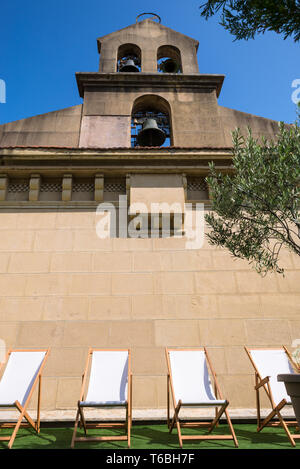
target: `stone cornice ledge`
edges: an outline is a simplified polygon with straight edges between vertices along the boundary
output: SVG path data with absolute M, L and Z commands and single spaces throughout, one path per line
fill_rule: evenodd
M 142 148 L 144 149 L 118 148 L 101 149 L 95 148 L 77 148 L 55 147 L 17 147 L 6 147 L 0 148 L 0 157 L 4 158 L 8 157 L 12 158 L 29 159 L 83 159 L 87 158 L 112 159 L 141 159 L 154 158 L 158 159 L 199 158 L 210 158 L 214 159 L 231 158 L 233 149 L 229 147 L 223 148 L 211 148 L 207 147 L 199 148 L 185 148 L 181 147 L 157 148 Z
M 218 74 L 196 74 L 192 75 L 186 74 L 164 74 L 158 73 L 154 74 L 146 73 L 108 73 L 110 74 L 95 72 L 78 72 L 75 74 L 76 78 L 80 97 L 84 98 L 84 90 L 88 87 L 96 87 L 100 89 L 109 87 L 114 88 L 118 87 L 127 88 L 148 88 L 150 87 L 160 89 L 174 87 L 183 89 L 196 90 L 206 89 L 216 90 L 217 98 L 221 91 L 225 76 Z

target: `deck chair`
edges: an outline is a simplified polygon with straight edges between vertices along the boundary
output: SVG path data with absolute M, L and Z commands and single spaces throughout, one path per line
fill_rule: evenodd
M 7 354 L 5 363 L 3 364 L 4 370 L 0 384 L 0 409 L 16 408 L 21 413 L 16 423 L 0 423 L 0 428 L 9 428 L 14 427 L 12 435 L 7 437 L 0 437 L 0 441 L 9 441 L 8 448 L 11 449 L 20 426 L 31 426 L 38 434 L 40 431 L 40 415 L 41 393 L 41 383 L 42 371 L 49 354 L 49 349 L 45 350 L 9 350 Z M 38 382 L 37 420 L 35 421 L 31 418 L 26 409 Z M 24 417 L 28 424 L 22 422 Z
M 71 445 L 73 449 L 75 442 L 82 441 L 90 441 L 127 440 L 130 448 L 130 440 L 132 420 L 132 380 L 130 350 L 118 349 L 119 350 L 103 349 L 89 349 L 86 367 L 82 379 L 82 384 Z M 124 407 L 126 410 L 126 423 L 87 423 L 85 419 L 84 412 L 84 408 L 112 408 L 115 407 Z M 97 436 L 87 437 L 88 428 L 125 428 L 127 434 L 119 436 Z M 79 423 L 84 429 L 85 437 L 76 437 Z M 87 386 L 87 393 L 85 391 Z
M 294 373 L 292 365 L 297 369 L 297 365 L 294 363 L 292 358 L 285 346 L 278 348 L 251 348 L 245 347 L 246 352 L 253 366 L 255 373 L 255 386 L 257 414 L 257 431 L 260 432 L 265 426 L 282 426 L 284 429 L 292 446 L 295 446 L 295 440 L 300 439 L 300 435 L 292 435 L 288 429 L 288 425 L 294 426 L 298 425 L 296 421 L 286 422 L 279 411 L 286 405 L 292 405 L 291 400 L 286 391 L 284 383 L 277 381 L 277 375 L 280 374 Z M 260 389 L 265 391 L 272 408 L 272 410 L 267 417 L 262 420 L 261 416 L 260 399 Z M 272 420 L 277 417 L 278 421 Z
M 233 440 L 236 447 L 238 447 L 238 443 L 227 409 L 229 402 L 222 397 L 217 381 L 216 376 L 205 348 L 190 349 L 172 349 L 166 348 L 166 355 L 168 371 L 167 382 L 167 422 L 170 434 L 176 423 L 180 447 L 182 447 L 184 440 L 192 440 L 196 439 L 201 440 Z M 181 422 L 179 418 L 179 412 L 182 407 L 209 407 L 215 409 L 215 418 L 210 422 L 201 421 L 199 422 Z M 231 435 L 210 435 L 214 428 L 218 425 L 219 421 L 223 414 L 225 414 Z M 208 427 L 208 434 L 204 435 L 182 435 L 181 427 Z M 170 420 L 170 395 L 171 393 L 174 410 L 174 417 Z M 213 390 L 208 370 L 209 368 L 214 382 L 214 390 Z

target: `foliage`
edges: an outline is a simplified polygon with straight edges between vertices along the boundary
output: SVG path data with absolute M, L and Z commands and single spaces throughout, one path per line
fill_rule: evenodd
M 211 244 L 227 248 L 234 257 L 246 259 L 253 265 L 259 273 L 265 274 L 269 271 L 285 272 L 278 264 L 281 247 L 286 247 L 300 256 L 300 128 L 297 123 L 289 127 L 280 122 L 277 142 L 269 142 L 264 138 L 260 141 L 254 138 L 249 128 L 247 137 L 242 136 L 239 129 L 233 132 L 233 171 L 232 175 L 217 173 L 214 165 L 210 164 L 211 174 L 207 179 L 212 197 L 212 211 L 204 217 L 212 230 L 207 235 Z
M 221 10 L 221 19 L 220 24 L 233 35 L 235 36 L 235 40 L 246 39 L 253 39 L 255 34 L 264 33 L 267 31 L 273 31 L 279 34 L 283 34 L 285 39 L 291 36 L 295 42 L 300 41 L 300 0 L 225 0 L 209 0 L 200 6 L 202 16 L 206 19 L 214 15 Z

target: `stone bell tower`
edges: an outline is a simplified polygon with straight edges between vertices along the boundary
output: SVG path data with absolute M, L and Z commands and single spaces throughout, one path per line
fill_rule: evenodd
M 127 232 L 102 238 L 98 236 L 98 205 L 105 203 L 120 213 L 119 199 L 126 198 L 125 223 L 129 224 L 133 213 L 127 208 L 137 203 L 190 205 L 192 213 L 199 202 L 210 209 L 210 193 L 205 179 L 209 172 L 209 162 L 213 161 L 218 170 L 229 174 L 232 170 L 232 146 L 231 131 L 238 127 L 245 133 L 250 125 L 254 137 L 264 136 L 274 139 L 278 128 L 277 122 L 221 106 L 217 103 L 225 76 L 200 73 L 197 61 L 198 42 L 161 24 L 152 17 L 97 39 L 100 60 L 98 72 L 81 72 L 76 74 L 81 104 L 0 126 L 0 339 L 5 341 L 7 348 L 52 348 L 44 373 L 43 409 L 73 418 L 81 386 L 81 378 L 89 348 L 130 348 L 132 352 L 133 382 L 133 409 L 161 409 L 160 418 L 166 407 L 166 379 L 165 346 L 193 347 L 206 346 L 217 370 L 224 394 L 229 400 L 232 408 L 242 409 L 239 415 L 250 416 L 248 410 L 254 407 L 252 370 L 246 365 L 244 345 L 260 346 L 289 345 L 299 337 L 299 262 L 288 252 L 284 253 L 286 276 L 260 278 L 245 261 L 234 261 L 226 251 L 213 248 L 205 239 L 201 247 L 190 247 L 185 236 L 177 237 L 175 228 L 166 235 L 160 225 L 154 235 L 131 237 Z
M 188 147 L 224 144 L 218 111 L 217 98 L 221 90 L 224 75 L 205 75 L 199 73 L 197 58 L 198 41 L 172 30 L 150 19 L 147 19 L 98 39 L 98 48 L 100 55 L 99 73 L 76 73 L 80 95 L 84 100 L 83 114 L 80 141 L 80 147 L 110 148 L 114 147 L 129 148 L 137 145 L 136 137 L 141 121 L 145 116 L 156 117 L 159 126 L 166 131 L 166 139 L 165 146 L 180 147 Z M 144 146 L 152 146 L 150 140 L 149 145 L 145 139 Z

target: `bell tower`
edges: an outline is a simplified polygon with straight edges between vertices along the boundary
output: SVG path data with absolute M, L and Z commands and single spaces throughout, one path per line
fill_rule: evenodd
M 98 38 L 98 51 L 101 53 L 99 71 L 105 73 L 110 73 L 118 71 L 118 61 L 128 55 L 134 55 L 140 63 L 140 71 L 146 73 L 156 73 L 158 70 L 158 61 L 164 58 L 173 59 L 183 70 L 185 74 L 191 74 L 198 73 L 197 53 L 199 42 L 160 24 L 160 17 L 158 22 L 153 19 L 145 19 L 130 26 L 102 37 Z M 170 68 L 169 72 L 177 71 Z
M 198 41 L 170 29 L 160 24 L 160 18 L 156 16 L 142 20 L 126 28 L 109 34 L 98 39 L 98 50 L 100 54 L 99 71 L 95 73 L 76 73 L 80 96 L 84 99 L 82 122 L 79 147 L 84 148 L 191 147 L 202 147 L 214 145 L 223 138 L 219 121 L 217 100 L 224 79 L 224 75 L 208 75 L 199 73 L 197 58 Z

